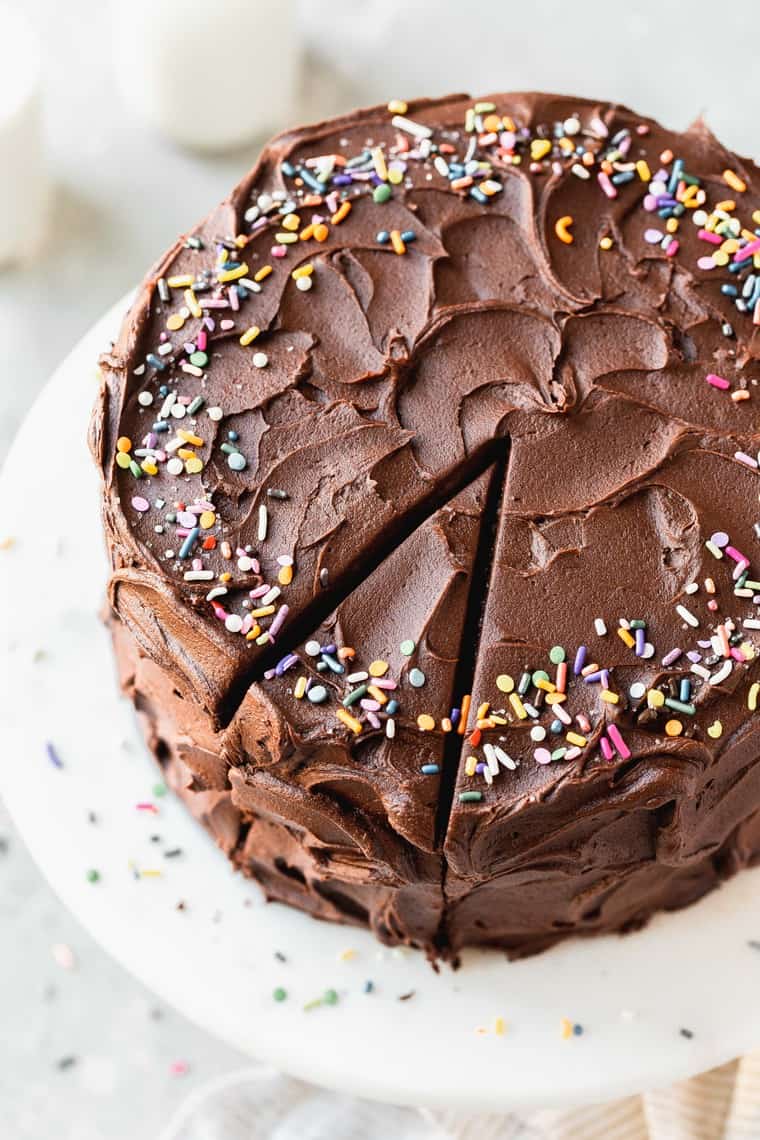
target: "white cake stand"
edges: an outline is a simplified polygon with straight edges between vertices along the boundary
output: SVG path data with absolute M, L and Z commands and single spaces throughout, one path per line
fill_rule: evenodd
M 97 479 L 85 447 L 87 421 L 97 387 L 96 358 L 116 330 L 126 300 L 101 320 L 62 364 L 29 415 L 5 463 L 0 492 L 0 539 L 15 539 L 0 555 L 3 587 L 4 746 L 0 760 L 0 789 L 29 847 L 58 894 L 105 948 L 146 984 L 194 1021 L 253 1056 L 311 1082 L 382 1100 L 488 1112 L 605 1100 L 683 1078 L 760 1045 L 760 952 L 750 942 L 760 938 L 760 871 L 746 872 L 693 908 L 657 919 L 641 934 L 570 943 L 524 962 L 509 964 L 501 954 L 467 954 L 460 970 L 435 974 L 419 953 L 383 951 L 366 932 L 320 923 L 280 905 L 266 905 L 256 887 L 234 874 L 206 835 L 171 796 L 156 798 L 157 773 L 136 730 L 131 707 L 118 696 L 108 638 L 99 620 L 106 568 L 100 529 Z M 338 1003 L 305 1007 L 330 989 L 337 991 Z M 561 1036 L 562 1018 L 584 1027 L 581 1035 Z M 498 1016 L 508 1023 L 504 1036 L 493 1032 Z M 63 767 L 56 766 L 45 745 L 50 740 Z M 135 806 L 145 802 L 158 805 L 158 815 Z M 273 1000 L 275 987 L 287 990 L 286 1001 Z

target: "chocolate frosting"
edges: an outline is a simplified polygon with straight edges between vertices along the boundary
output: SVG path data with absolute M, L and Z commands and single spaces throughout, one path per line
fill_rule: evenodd
M 91 429 L 91 447 L 103 476 L 104 525 L 113 568 L 109 596 L 122 681 L 172 782 L 232 859 L 275 897 L 326 918 L 370 924 L 383 940 L 411 942 L 443 955 L 475 942 L 528 953 L 567 935 L 638 926 L 656 909 L 685 905 L 753 858 L 760 847 L 760 730 L 757 723 L 760 629 L 757 385 L 760 375 L 760 179 L 756 165 L 725 150 L 701 121 L 679 135 L 618 105 L 550 95 L 506 94 L 373 109 L 280 135 L 226 201 L 157 263 L 141 287 L 116 343 L 101 361 L 103 382 Z M 351 695 L 380 677 L 395 687 Z M 379 660 L 386 671 L 349 683 Z

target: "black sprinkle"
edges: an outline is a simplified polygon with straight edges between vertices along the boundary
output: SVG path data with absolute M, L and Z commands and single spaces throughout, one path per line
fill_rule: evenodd
M 678 1030 L 681 1036 L 687 1039 L 692 1039 L 694 1036 L 694 1032 L 687 1028 L 682 1027 Z
M 9 843 L 8 839 L 4 836 L 0 836 L 0 855 L 6 855 L 9 849 Z
M 274 956 L 279 962 L 286 963 L 288 959 L 284 953 L 278 950 L 279 951 L 275 951 Z
M 174 849 L 164 850 L 164 858 L 173 858 L 182 855 L 182 848 L 172 848 Z
M 157 844 L 161 842 L 162 840 L 161 836 L 157 834 L 150 835 L 150 841 Z
M 368 994 L 374 992 L 375 986 L 373 980 L 367 980 L 364 985 L 364 992 Z
M 186 909 L 186 905 L 184 901 L 180 900 L 176 905 L 175 909 L 179 911 L 183 911 Z
M 410 991 L 399 996 L 398 999 L 400 1001 L 407 1001 L 411 999 L 415 996 L 416 991 Z
M 63 1071 L 72 1068 L 77 1062 L 77 1058 L 71 1054 L 58 1059 L 56 1066 L 59 1071 Z
M 760 940 L 750 939 L 747 944 L 751 949 L 756 950 L 760 950 Z
M 97 823 L 98 819 L 96 813 L 93 811 L 88 811 L 88 822 L 93 825 Z

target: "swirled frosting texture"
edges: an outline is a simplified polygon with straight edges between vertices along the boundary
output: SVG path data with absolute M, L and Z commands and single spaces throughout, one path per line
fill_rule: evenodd
M 757 654 L 760 643 L 760 525 L 757 410 L 760 390 L 760 182 L 755 164 L 726 151 L 701 122 L 679 135 L 618 106 L 559 96 L 511 94 L 419 102 L 404 110 L 372 109 L 278 137 L 232 195 L 150 272 L 103 367 L 104 381 L 90 439 L 103 476 L 104 521 L 113 567 L 110 595 L 122 679 L 171 778 L 234 861 L 277 897 L 324 917 L 369 923 L 385 941 L 408 941 L 441 952 L 480 942 L 528 953 L 568 934 L 637 926 L 654 910 L 688 903 L 756 855 L 760 799 Z M 379 659 L 395 688 L 356 695 L 348 678 Z

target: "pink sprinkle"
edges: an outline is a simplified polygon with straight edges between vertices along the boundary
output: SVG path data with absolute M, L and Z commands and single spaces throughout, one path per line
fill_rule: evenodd
M 229 331 L 235 327 L 234 322 L 230 319 L 225 319 L 220 321 L 220 329 L 223 331 Z
M 670 257 L 674 257 L 678 251 L 680 247 L 680 243 L 676 239 L 672 239 L 665 250 L 666 256 Z
M 189 1071 L 189 1064 L 183 1060 L 174 1060 L 170 1066 L 170 1074 L 176 1076 L 186 1075 Z
M 380 701 L 364 698 L 360 702 L 361 708 L 368 712 L 377 712 L 381 709 Z
M 739 647 L 731 647 L 730 652 L 730 656 L 739 662 L 743 663 L 746 659 L 744 655 Z
M 381 723 L 375 712 L 367 711 L 367 721 L 371 724 L 373 728 L 378 729 L 381 727 Z
M 395 690 L 397 687 L 397 682 L 391 678 L 384 677 L 382 678 L 372 678 L 372 683 L 377 687 L 384 690 Z
M 610 724 L 608 728 L 608 733 L 611 741 L 621 758 L 625 760 L 631 757 L 631 753 L 618 729 L 616 725 Z
M 237 290 L 234 286 L 229 286 L 227 292 L 231 308 L 235 311 L 238 311 L 240 306 L 239 297 Z
M 249 592 L 249 597 L 254 600 L 264 596 L 268 593 L 271 588 L 267 582 L 250 591 Z
M 700 269 L 705 270 L 712 270 L 715 266 L 713 259 L 710 255 L 705 257 L 701 257 L 697 260 L 697 264 Z
M 724 378 L 714 373 L 709 373 L 706 377 L 706 382 L 717 389 L 726 390 L 730 388 L 730 382 Z
M 286 246 L 282 245 L 278 245 L 270 248 L 270 255 L 275 258 L 283 258 L 286 256 L 287 252 Z
M 137 810 L 150 812 L 154 814 L 158 814 L 158 808 L 153 803 L 147 802 L 141 802 L 136 804 L 136 808 Z
M 131 501 L 133 508 L 139 512 L 143 513 L 148 511 L 150 508 L 150 504 L 148 500 L 141 496 L 134 496 Z
M 735 253 L 734 258 L 735 262 L 742 262 L 750 257 L 757 252 L 760 252 L 760 237 L 742 248 Z
M 551 763 L 551 752 L 545 748 L 537 748 L 534 753 L 534 758 L 537 763 L 544 765 Z
M 611 762 L 614 756 L 614 751 L 609 741 L 606 736 L 601 736 L 600 743 L 601 748 L 605 761 Z
M 287 604 L 283 604 L 274 616 L 269 628 L 270 641 L 273 641 L 283 624 L 289 612 L 289 608 Z
M 597 175 L 598 182 L 606 196 L 611 199 L 615 199 L 618 195 L 617 189 L 612 183 L 608 176 L 604 171 L 600 171 Z
M 734 455 L 734 458 L 745 465 L 753 469 L 758 469 L 758 462 L 751 456 L 746 453 L 738 450 Z
M 201 558 L 196 557 L 192 559 L 192 570 L 203 570 L 203 563 Z
M 724 239 L 720 236 L 712 232 L 702 229 L 698 230 L 698 237 L 702 240 L 715 245 L 721 245 Z
M 204 329 L 198 332 L 197 341 L 197 345 L 199 350 L 204 351 L 207 346 L 207 339 L 208 341 L 207 333 Z
M 725 545 L 725 553 L 735 561 L 749 564 L 749 559 L 735 548 L 731 545 Z

